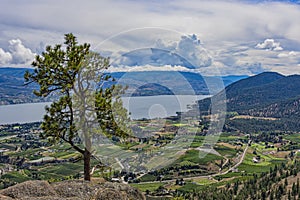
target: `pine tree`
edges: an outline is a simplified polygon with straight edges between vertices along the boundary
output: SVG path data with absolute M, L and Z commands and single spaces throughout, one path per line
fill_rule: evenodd
M 296 196 L 297 195 L 297 191 L 295 183 L 293 183 L 292 186 L 292 196 Z
M 46 114 L 42 123 L 43 136 L 47 138 L 52 142 L 64 141 L 71 145 L 74 149 L 82 154 L 84 162 L 84 180 L 91 180 L 90 170 L 91 150 L 92 143 L 91 139 L 94 132 L 98 134 L 103 133 L 107 135 L 112 135 L 125 136 L 125 128 L 119 127 L 120 123 L 115 121 L 113 115 L 113 104 L 118 107 L 118 112 L 122 114 L 117 120 L 125 122 L 128 118 L 127 113 L 121 106 L 121 101 L 116 93 L 122 93 L 123 89 L 114 85 L 103 89 L 103 83 L 113 79 L 102 72 L 109 67 L 109 59 L 101 57 L 99 54 L 90 51 L 90 45 L 86 43 L 79 45 L 75 36 L 71 33 L 65 35 L 65 40 L 64 45 L 58 44 L 53 47 L 47 46 L 45 51 L 41 55 L 37 55 L 32 65 L 35 68 L 33 74 L 27 71 L 24 76 L 26 84 L 35 83 L 39 84 L 39 90 L 34 92 L 35 96 L 46 97 L 53 94 L 58 95 L 59 99 L 53 102 L 50 107 L 46 107 Z M 84 147 L 77 142 L 80 135 L 83 139 Z M 116 101 L 112 99 L 117 96 Z M 102 131 L 99 127 L 103 128 Z

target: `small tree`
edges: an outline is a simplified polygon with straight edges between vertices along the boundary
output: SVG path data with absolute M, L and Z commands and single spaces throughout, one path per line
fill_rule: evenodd
M 46 51 L 36 57 L 32 64 L 35 69 L 33 73 L 26 72 L 24 76 L 26 84 L 34 82 L 40 86 L 39 90 L 33 93 L 38 96 L 46 97 L 54 93 L 59 96 L 58 100 L 53 102 L 50 107 L 46 107 L 46 114 L 42 123 L 43 136 L 47 137 L 52 142 L 64 141 L 68 143 L 77 151 L 83 155 L 84 165 L 84 180 L 90 180 L 90 165 L 92 146 L 92 138 L 94 133 L 101 133 L 107 135 L 115 135 L 125 137 L 129 132 L 125 125 L 128 119 L 127 110 L 122 107 L 122 102 L 119 95 L 124 92 L 124 88 L 113 84 L 107 85 L 103 89 L 105 81 L 113 81 L 110 76 L 105 75 L 103 71 L 109 67 L 109 59 L 101 57 L 98 53 L 90 52 L 90 45 L 85 43 L 81 45 L 78 44 L 76 38 L 73 34 L 65 34 L 65 48 L 60 43 L 53 47 L 47 46 Z M 84 145 L 77 142 L 80 135 Z

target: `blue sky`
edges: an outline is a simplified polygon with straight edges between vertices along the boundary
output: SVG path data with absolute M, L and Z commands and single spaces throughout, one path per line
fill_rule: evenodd
M 20 1 L 2 0 L 0 10 L 0 67 L 8 66 L 13 67 L 29 67 L 36 54 L 40 54 L 47 44 L 54 44 L 63 42 L 63 34 L 72 32 L 78 37 L 79 41 L 91 43 L 93 49 L 111 57 L 113 64 L 111 71 L 175 70 L 199 72 L 206 75 L 255 74 L 265 71 L 275 71 L 285 74 L 300 73 L 300 15 L 300 1 L 276 1 L 198 0 L 149 1 L 139 0 L 118 0 L 114 1 L 106 0 L 92 0 L 84 3 L 78 0 L 70 1 L 57 1 L 58 3 L 48 0 L 39 1 L 35 0 Z

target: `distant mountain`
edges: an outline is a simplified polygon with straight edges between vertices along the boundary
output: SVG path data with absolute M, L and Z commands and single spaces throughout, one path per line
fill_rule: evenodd
M 249 77 L 248 77 L 244 79 L 239 81 L 239 80 L 227 87 L 226 89 L 227 93 L 229 91 L 236 91 L 242 89 L 246 89 L 263 85 L 268 84 L 279 79 L 283 78 L 284 76 L 278 73 L 274 72 L 264 72 L 255 76 Z
M 258 75 L 248 78 L 241 80 L 230 85 L 225 89 L 226 93 L 227 103 L 228 101 L 227 108 L 230 111 L 240 111 L 247 110 L 255 108 L 263 107 L 273 102 L 281 101 L 283 99 L 295 97 L 295 95 L 299 95 L 299 89 L 296 88 L 298 87 L 295 82 L 290 82 L 293 77 L 284 77 L 283 75 L 273 72 L 265 72 Z
M 246 77 L 248 76 L 237 76 L 215 77 L 203 77 L 199 74 L 187 72 L 153 71 L 147 71 L 145 72 L 116 72 L 111 74 L 117 81 L 117 83 L 121 83 L 130 87 L 132 89 L 126 92 L 134 96 L 168 95 L 179 94 L 198 94 L 196 95 L 215 94 L 221 90 L 217 87 L 212 86 L 208 89 L 206 82 L 214 83 L 218 80 L 223 80 L 225 86 L 231 83 Z M 48 101 L 52 99 L 44 99 L 38 98 L 32 94 L 33 89 L 38 89 L 38 85 L 32 84 L 24 86 L 24 79 L 23 77 L 26 70 L 33 71 L 32 69 L 22 68 L 0 68 L 0 105 L 22 103 L 27 103 L 44 101 Z
M 224 86 L 227 86 L 237 81 L 248 78 L 250 76 L 244 75 L 228 75 L 230 76 L 225 76 L 221 77 L 224 83 Z
M 220 91 L 221 86 L 215 87 L 214 84 L 208 89 L 207 84 L 208 82 L 213 83 L 223 80 L 225 87 L 235 81 L 248 77 L 246 76 L 236 76 L 214 77 L 202 77 L 200 74 L 187 72 L 157 71 L 146 71 L 144 72 L 115 72 L 110 74 L 118 81 L 115 83 L 120 83 L 124 85 L 128 85 L 130 89 L 126 92 L 133 96 L 169 95 L 177 94 L 186 95 L 192 95 L 196 94 L 198 95 L 215 94 Z M 32 69 L 22 68 L 0 68 L 0 105 L 22 103 L 28 103 L 52 100 L 50 98 L 46 99 L 37 98 L 32 92 L 34 89 L 38 89 L 38 85 L 32 84 L 24 86 L 24 79 L 23 77 L 26 70 L 33 71 Z
M 34 102 L 36 98 L 32 95 L 32 90 L 37 87 L 32 85 L 28 86 L 24 86 L 24 77 L 23 79 L 24 74 L 27 69 L 21 68 L 0 68 L 0 105 L 8 104 L 12 104 L 28 102 Z
M 280 118 L 282 124 L 277 126 L 281 129 L 285 126 L 293 127 L 298 126 L 300 118 L 300 75 L 284 76 L 274 72 L 264 72 L 264 73 L 238 81 L 226 87 L 225 90 L 212 97 L 198 102 L 200 110 L 205 112 L 210 109 L 212 99 L 217 104 L 221 104 L 222 101 L 220 97 L 225 93 L 226 94 L 227 112 L 236 112 L 241 115 L 248 115 L 258 117 L 263 117 Z
M 218 93 L 222 89 L 226 86 L 234 82 L 249 77 L 247 76 L 226 76 L 222 77 L 206 76 L 202 76 L 197 73 L 185 72 L 163 71 L 146 71 L 142 72 L 116 72 L 109 74 L 116 79 L 117 83 L 129 86 L 129 91 L 127 92 L 135 95 L 139 93 L 139 96 L 160 95 L 180 94 L 183 95 L 210 95 Z
M 55 97 L 40 98 L 36 96 L 33 94 L 33 90 L 37 89 L 39 88 L 37 84 L 34 84 L 24 85 L 24 73 L 27 71 L 33 72 L 33 69 L 23 68 L 0 68 L 0 105 L 14 104 L 23 103 L 32 103 L 39 102 L 52 101 Z
M 111 76 L 116 79 L 116 83 L 129 86 L 127 93 L 136 95 L 137 93 L 141 96 L 162 95 L 178 94 L 185 95 L 201 94 L 205 95 L 210 93 L 206 84 L 205 79 L 201 75 L 193 73 L 185 72 L 159 71 L 146 71 L 144 72 L 126 72 L 111 73 Z
M 250 87 L 242 89 L 241 87 L 238 87 L 234 90 L 229 86 L 226 91 L 228 102 L 228 110 L 233 111 L 233 110 L 241 112 L 241 113 L 250 114 L 250 111 L 253 112 L 263 109 L 270 106 L 274 104 L 283 106 L 289 104 L 290 101 L 294 101 L 295 99 L 300 98 L 300 86 L 299 88 L 300 80 L 300 76 L 298 75 L 289 76 L 285 77 L 276 73 L 263 73 L 254 78 L 249 80 L 251 82 L 257 82 L 257 86 L 255 84 Z M 261 82 L 257 81 L 257 78 L 265 78 L 266 82 Z M 275 117 L 275 115 L 271 113 L 265 115 L 267 115 L 271 117 Z

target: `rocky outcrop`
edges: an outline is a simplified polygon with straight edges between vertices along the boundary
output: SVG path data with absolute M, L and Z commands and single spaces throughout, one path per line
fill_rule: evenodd
M 84 181 L 76 180 L 68 181 L 59 182 L 51 184 L 45 181 L 29 181 L 22 183 L 16 185 L 0 191 L 0 199 L 7 200 L 30 200 L 34 199 L 39 200 L 116 200 L 114 199 L 123 200 L 146 200 L 145 196 L 137 189 L 133 188 L 128 185 L 124 184 L 107 182 L 103 183 L 96 183 Z

